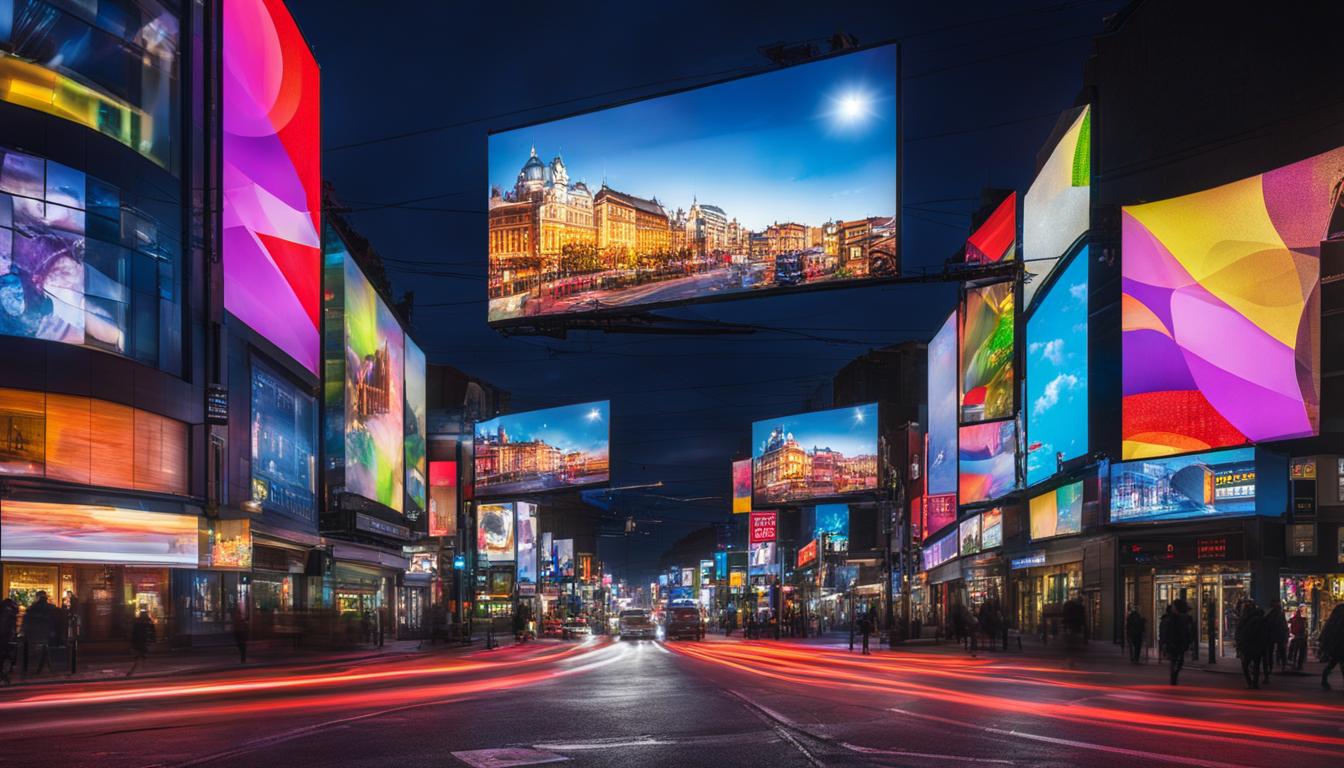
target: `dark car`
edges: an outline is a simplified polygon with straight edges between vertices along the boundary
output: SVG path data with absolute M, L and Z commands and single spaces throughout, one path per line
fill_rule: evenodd
M 676 606 L 669 609 L 666 614 L 664 636 L 666 640 L 689 638 L 695 640 L 703 639 L 705 632 L 703 617 L 697 607 Z

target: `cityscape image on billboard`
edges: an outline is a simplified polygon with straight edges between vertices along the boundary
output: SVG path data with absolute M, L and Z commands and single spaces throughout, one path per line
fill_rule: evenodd
M 1047 479 L 1057 472 L 1059 463 L 1086 454 L 1089 448 L 1088 373 L 1089 354 L 1088 339 L 1088 250 L 1085 246 L 1070 261 L 1027 320 L 1026 341 L 1026 397 L 1025 404 L 1027 484 L 1032 485 Z
M 477 423 L 475 430 L 475 491 L 478 496 L 525 492 L 536 492 L 600 484 L 609 482 L 609 448 L 610 404 L 607 400 L 505 415 Z
M 252 364 L 251 419 L 251 473 L 252 499 L 261 503 L 262 508 L 313 526 L 316 522 L 316 477 L 317 405 L 314 397 L 305 393 L 255 358 Z
M 1022 242 L 1026 276 L 1023 288 L 1023 308 L 1030 309 L 1036 293 L 1049 276 L 1057 263 L 1089 229 L 1091 178 L 1091 120 L 1090 105 L 1064 113 L 1059 126 L 1064 129 L 1043 166 L 1023 198 L 1023 227 Z
M 490 135 L 488 143 L 489 319 L 493 322 L 547 315 L 587 313 L 614 308 L 683 302 L 824 284 L 840 284 L 898 275 L 896 46 L 886 45 L 762 74 Z
M 396 318 L 352 258 L 345 258 L 344 266 L 345 386 L 344 412 L 345 490 L 399 511 L 403 509 L 405 447 L 404 442 L 404 336 Z
M 1037 540 L 1080 533 L 1082 529 L 1083 483 L 1079 481 L 1055 489 L 1031 498 L 1029 502 L 1029 519 L 1030 539 Z
M 878 405 L 865 405 L 814 412 L 754 422 L 752 429 L 753 451 L 753 493 L 756 505 L 796 502 L 870 492 L 877 488 L 879 468 L 878 453 Z
M 953 312 L 928 345 L 927 356 L 928 428 L 927 489 L 930 494 L 955 493 L 958 485 L 957 466 L 958 396 L 957 313 Z
M 1015 400 L 1014 350 L 1015 342 L 1014 282 L 1006 281 L 966 290 L 960 316 L 961 328 L 959 339 L 961 382 L 961 422 L 987 421 L 1013 416 Z
M 1213 516 L 1250 515 L 1256 512 L 1257 475 L 1255 449 L 1247 447 L 1184 456 L 1137 460 L 1112 465 L 1110 519 L 1114 523 L 1139 522 L 1156 522 Z
M 1320 426 L 1321 241 L 1339 229 L 1337 200 L 1344 173 L 1344 147 L 1266 173 L 1193 194 L 1122 209 L 1122 458 L 1128 460 L 1315 435 Z
M 970 504 L 998 498 L 1017 488 L 1016 469 L 1017 431 L 1014 419 L 1000 422 L 970 425 L 961 428 L 959 435 L 959 503 Z

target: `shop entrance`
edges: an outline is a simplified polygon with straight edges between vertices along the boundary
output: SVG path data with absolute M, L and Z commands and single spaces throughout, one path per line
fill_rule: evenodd
M 1190 651 L 1195 659 L 1208 653 L 1210 628 L 1214 629 L 1216 636 L 1215 651 L 1221 659 L 1235 654 L 1235 638 L 1238 607 L 1251 595 L 1251 577 L 1249 572 L 1239 569 L 1214 566 L 1193 567 L 1156 571 L 1153 575 L 1151 608 L 1154 619 L 1149 628 L 1151 641 L 1155 644 L 1161 619 L 1168 605 L 1179 599 L 1185 600 L 1189 605 L 1197 626 L 1199 647 Z M 1132 589 L 1134 584 L 1132 576 L 1127 578 Z

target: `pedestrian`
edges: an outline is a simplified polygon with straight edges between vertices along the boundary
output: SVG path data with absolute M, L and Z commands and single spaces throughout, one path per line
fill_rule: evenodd
M 1139 664 L 1142 646 L 1146 630 L 1146 621 L 1138 609 L 1138 605 L 1132 605 L 1129 613 L 1126 618 L 1125 627 L 1126 635 L 1129 645 L 1131 664 Z
M 1000 637 L 1002 644 L 1002 650 L 1006 652 L 1008 650 L 1009 636 L 1009 627 L 1008 618 L 1002 609 L 1001 605 L 997 599 L 994 602 L 994 617 L 999 630 Z
M 1281 671 L 1286 671 L 1286 654 L 1289 632 L 1286 618 L 1280 601 L 1276 600 L 1266 614 L 1268 637 L 1263 663 L 1263 675 L 1265 684 L 1269 682 L 1270 670 L 1276 660 Z
M 966 607 L 961 607 L 964 614 L 964 623 L 968 646 L 972 658 L 976 657 L 978 650 L 978 634 L 980 630 L 978 621 L 975 615 Z
M 33 674 L 41 674 L 44 667 L 51 672 L 50 646 L 55 630 L 55 613 L 53 605 L 49 602 L 47 594 L 43 589 L 35 593 L 35 600 L 24 612 L 22 624 L 25 648 L 25 656 L 34 649 L 37 654 L 37 663 Z
M 993 608 L 989 601 L 982 603 L 979 611 L 978 622 L 982 632 L 989 638 L 987 645 L 987 650 L 993 650 L 998 633 L 996 621 Z
M 1192 642 L 1195 638 L 1196 633 L 1188 602 L 1184 598 L 1179 598 L 1172 604 L 1169 614 L 1163 618 L 1167 626 L 1164 633 L 1165 645 L 1164 650 L 1169 658 L 1170 684 L 1177 685 L 1180 673 L 1183 669 L 1186 655 Z
M 961 644 L 966 645 L 967 623 L 967 616 L 968 612 L 964 606 L 958 601 L 952 607 L 951 611 L 952 631 L 954 639 Z
M 1159 621 L 1158 632 L 1158 647 L 1159 659 L 1165 658 L 1167 649 L 1170 644 L 1170 640 L 1171 634 L 1175 625 L 1176 616 L 1174 604 L 1169 603 L 1164 611 L 1163 615 Z
M 128 678 L 134 673 L 142 661 L 146 660 L 150 643 L 154 642 L 155 636 L 155 627 L 152 619 L 145 608 L 141 608 L 132 625 L 131 640 L 131 646 L 133 654 L 133 663 L 127 674 Z
M 1063 604 L 1061 618 L 1065 631 L 1065 641 L 1067 664 L 1071 669 L 1075 664 L 1077 654 L 1085 647 L 1086 639 L 1086 611 L 1080 600 L 1075 597 L 1068 600 Z
M 1326 690 L 1331 689 L 1328 680 L 1331 672 L 1339 665 L 1344 674 L 1344 603 L 1337 603 L 1334 608 L 1321 631 L 1318 640 L 1318 656 L 1325 664 L 1321 679 L 1321 687 Z
M 1295 672 L 1300 672 L 1304 665 L 1307 653 L 1307 622 L 1303 612 L 1303 608 L 1299 605 L 1296 609 L 1293 616 L 1288 623 L 1290 638 L 1288 653 L 1289 659 L 1289 665 Z
M 249 622 L 241 600 L 234 603 L 232 614 L 232 628 L 234 640 L 240 656 L 240 663 L 244 665 L 247 661 L 247 645 L 249 637 Z
M 1235 638 L 1238 656 L 1241 660 L 1243 674 L 1248 687 L 1255 689 L 1260 688 L 1259 677 L 1269 643 L 1269 627 L 1264 611 L 1251 600 L 1244 605 Z
M 10 675 L 15 663 L 17 652 L 17 624 L 19 609 L 17 602 L 7 596 L 0 604 L 0 684 L 8 685 L 10 681 Z
M 870 655 L 869 642 L 870 636 L 873 630 L 873 624 L 869 613 L 865 613 L 859 622 L 859 628 L 862 638 L 862 655 Z
M 1207 600 L 1206 619 L 1206 633 L 1208 640 L 1208 660 L 1210 664 L 1215 664 L 1217 660 L 1216 647 L 1218 635 L 1217 606 L 1216 600 L 1212 599 Z

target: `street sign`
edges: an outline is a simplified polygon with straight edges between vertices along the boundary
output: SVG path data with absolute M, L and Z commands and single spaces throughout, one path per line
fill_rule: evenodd
M 752 511 L 750 515 L 750 543 L 757 544 L 775 541 L 777 533 L 777 511 Z

